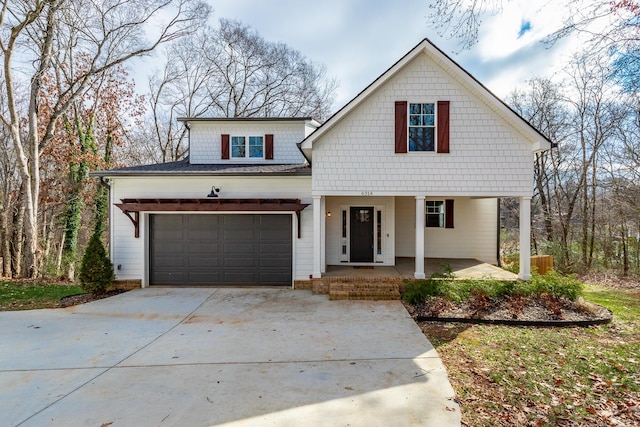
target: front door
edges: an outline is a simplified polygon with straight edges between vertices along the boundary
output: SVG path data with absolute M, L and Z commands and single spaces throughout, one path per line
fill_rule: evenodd
M 374 211 L 373 207 L 350 207 L 350 262 L 374 262 Z

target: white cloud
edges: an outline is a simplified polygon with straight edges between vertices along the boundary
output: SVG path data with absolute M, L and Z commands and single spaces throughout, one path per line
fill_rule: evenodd
M 222 18 L 235 19 L 253 27 L 267 40 L 283 42 L 302 53 L 311 60 L 325 65 L 329 76 L 338 78 L 339 86 L 334 107 L 338 109 L 355 96 L 425 37 L 429 39 L 495 93 L 503 98 L 516 87 L 536 75 L 548 75 L 558 66 L 565 51 L 574 47 L 565 41 L 550 49 L 540 41 L 558 27 L 563 16 L 551 0 L 523 0 L 504 2 L 505 8 L 501 14 L 486 17 L 480 30 L 478 43 L 469 50 L 458 53 L 457 41 L 444 39 L 438 36 L 435 29 L 428 27 L 426 17 L 429 13 L 429 0 L 325 0 L 321 2 L 306 0 L 210 0 L 213 9 L 212 24 Z M 518 37 L 524 22 L 530 22 L 530 29 Z M 139 87 L 145 87 L 144 82 L 138 82 Z

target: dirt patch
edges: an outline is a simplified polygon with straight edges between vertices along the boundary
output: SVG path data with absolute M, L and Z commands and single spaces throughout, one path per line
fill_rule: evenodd
M 608 288 L 623 289 L 640 290 L 640 277 L 636 277 L 630 276 L 626 277 L 622 277 L 611 274 L 603 273 L 592 273 L 580 276 L 577 279 L 585 283 L 592 284 Z

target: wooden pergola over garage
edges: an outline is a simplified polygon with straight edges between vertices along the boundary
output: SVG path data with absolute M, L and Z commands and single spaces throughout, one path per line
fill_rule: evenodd
M 135 230 L 135 237 L 139 238 L 139 212 L 146 212 L 294 212 L 298 220 L 298 238 L 300 238 L 300 212 L 310 205 L 301 203 L 299 199 L 238 199 L 216 198 L 159 198 L 155 199 L 146 198 L 142 199 L 121 199 L 121 203 L 114 204 L 133 222 Z

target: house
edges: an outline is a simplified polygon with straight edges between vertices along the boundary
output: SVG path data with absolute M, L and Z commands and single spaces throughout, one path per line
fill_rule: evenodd
M 398 256 L 415 258 L 415 278 L 425 278 L 424 258 L 473 258 L 490 263 L 498 262 L 498 203 L 501 196 L 520 199 L 520 279 L 530 278 L 530 204 L 533 188 L 533 153 L 549 149 L 552 143 L 434 45 L 426 38 L 322 125 L 309 118 L 181 118 L 189 133 L 189 156 L 184 161 L 96 172 L 109 183 L 111 202 L 110 249 L 118 280 L 139 280 L 142 285 L 293 285 L 294 281 L 322 277 L 328 265 L 393 266 Z

